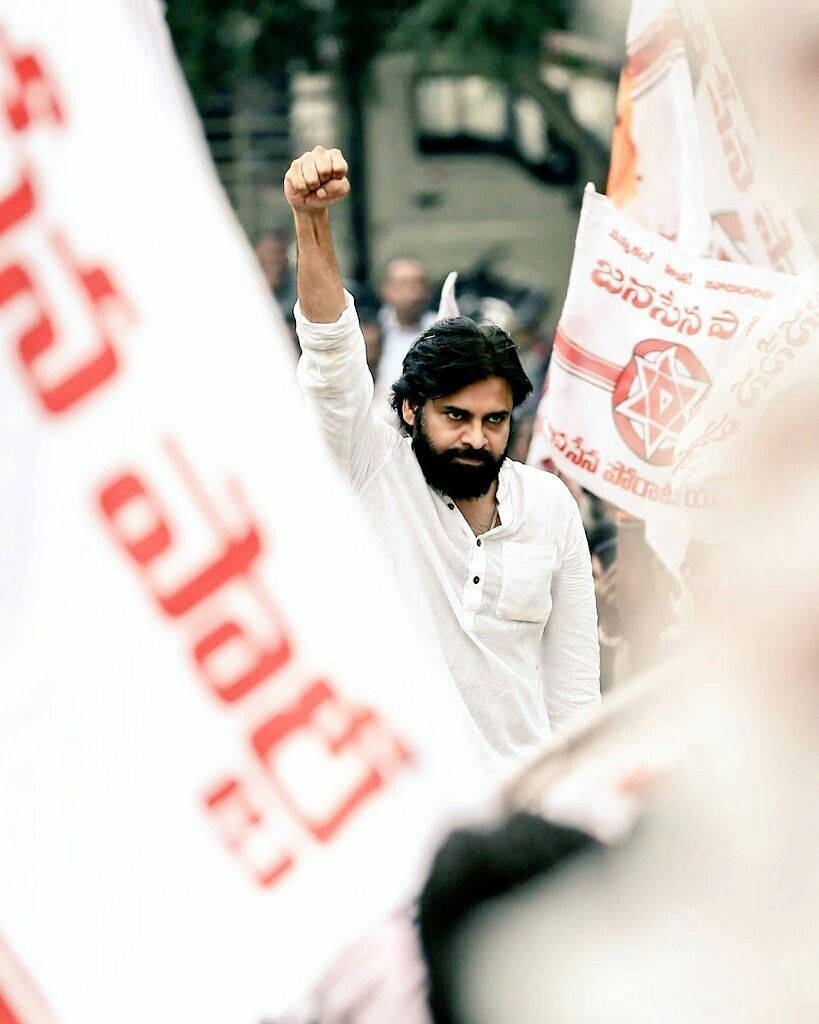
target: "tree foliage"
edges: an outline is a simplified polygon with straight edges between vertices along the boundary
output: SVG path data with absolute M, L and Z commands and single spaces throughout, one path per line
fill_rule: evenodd
M 568 0 L 468 0 L 418 0 L 401 20 L 391 40 L 393 47 L 414 49 L 424 59 L 446 63 L 451 68 L 503 80 L 510 80 L 524 68 L 536 67 L 540 63 L 544 32 L 567 27 L 569 14 Z
M 387 48 L 410 49 L 425 57 L 443 58 L 455 68 L 502 79 L 538 63 L 544 31 L 567 25 L 569 0 L 382 0 L 204 0 L 168 0 L 168 21 L 186 75 L 197 100 L 216 91 L 229 91 L 239 73 L 282 76 L 294 63 L 307 68 L 332 67 L 336 60 L 355 62 L 362 71 Z
M 199 103 L 214 93 L 231 91 L 238 77 L 248 73 L 281 77 L 295 60 L 307 67 L 317 67 L 323 18 L 303 0 L 169 0 L 167 19 L 184 72 L 195 97 Z

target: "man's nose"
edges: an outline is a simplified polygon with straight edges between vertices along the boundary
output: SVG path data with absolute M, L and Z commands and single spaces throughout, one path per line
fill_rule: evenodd
M 462 440 L 465 446 L 471 447 L 475 449 L 481 449 L 487 446 L 487 441 L 483 429 L 483 424 L 478 420 L 468 423 L 462 435 Z

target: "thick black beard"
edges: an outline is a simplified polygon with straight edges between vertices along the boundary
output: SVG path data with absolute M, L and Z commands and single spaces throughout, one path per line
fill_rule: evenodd
M 412 447 L 427 482 L 430 486 L 454 499 L 465 500 L 475 499 L 483 496 L 497 479 L 502 465 L 506 457 L 506 450 L 496 459 L 490 451 L 467 448 L 448 449 L 442 452 L 433 446 L 424 428 L 423 419 L 419 414 L 414 427 L 412 437 Z M 469 465 L 455 461 L 459 456 L 480 460 L 480 465 Z

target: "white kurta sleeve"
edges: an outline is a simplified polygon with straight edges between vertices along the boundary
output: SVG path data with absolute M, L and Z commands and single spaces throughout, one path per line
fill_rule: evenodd
M 359 490 L 372 470 L 382 462 L 391 442 L 390 433 L 398 433 L 387 424 L 374 418 L 372 413 L 373 383 L 366 361 L 365 344 L 352 297 L 345 291 L 347 307 L 335 323 L 314 324 L 302 315 L 298 302 L 295 307 L 296 329 L 302 352 L 297 371 L 297 377 L 302 390 L 318 415 L 321 430 L 334 457 L 350 480 L 354 490 Z
M 562 563 L 552 577 L 552 610 L 543 635 L 541 654 L 541 677 L 547 710 L 552 727 L 557 728 L 600 702 L 600 674 L 596 603 L 590 556 L 579 510 L 571 498 Z

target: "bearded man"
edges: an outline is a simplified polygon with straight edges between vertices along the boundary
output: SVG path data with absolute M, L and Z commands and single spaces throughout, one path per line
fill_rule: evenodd
M 328 208 L 348 194 L 347 164 L 339 150 L 317 147 L 293 162 L 284 179 L 285 194 L 294 214 L 298 248 L 296 324 L 302 353 L 298 369 L 299 382 L 317 413 L 327 441 L 367 514 L 424 642 L 436 646 L 486 744 L 512 768 L 539 750 L 552 731 L 599 701 L 599 661 L 594 590 L 589 552 L 578 509 L 565 486 L 553 475 L 507 460 L 512 411 L 532 390 L 511 339 L 497 326 L 460 316 L 435 323 L 420 335 L 404 358 L 402 375 L 393 386 L 392 403 L 404 428 L 401 432 L 372 413 L 373 384 L 353 300 L 343 289 L 332 242 Z

